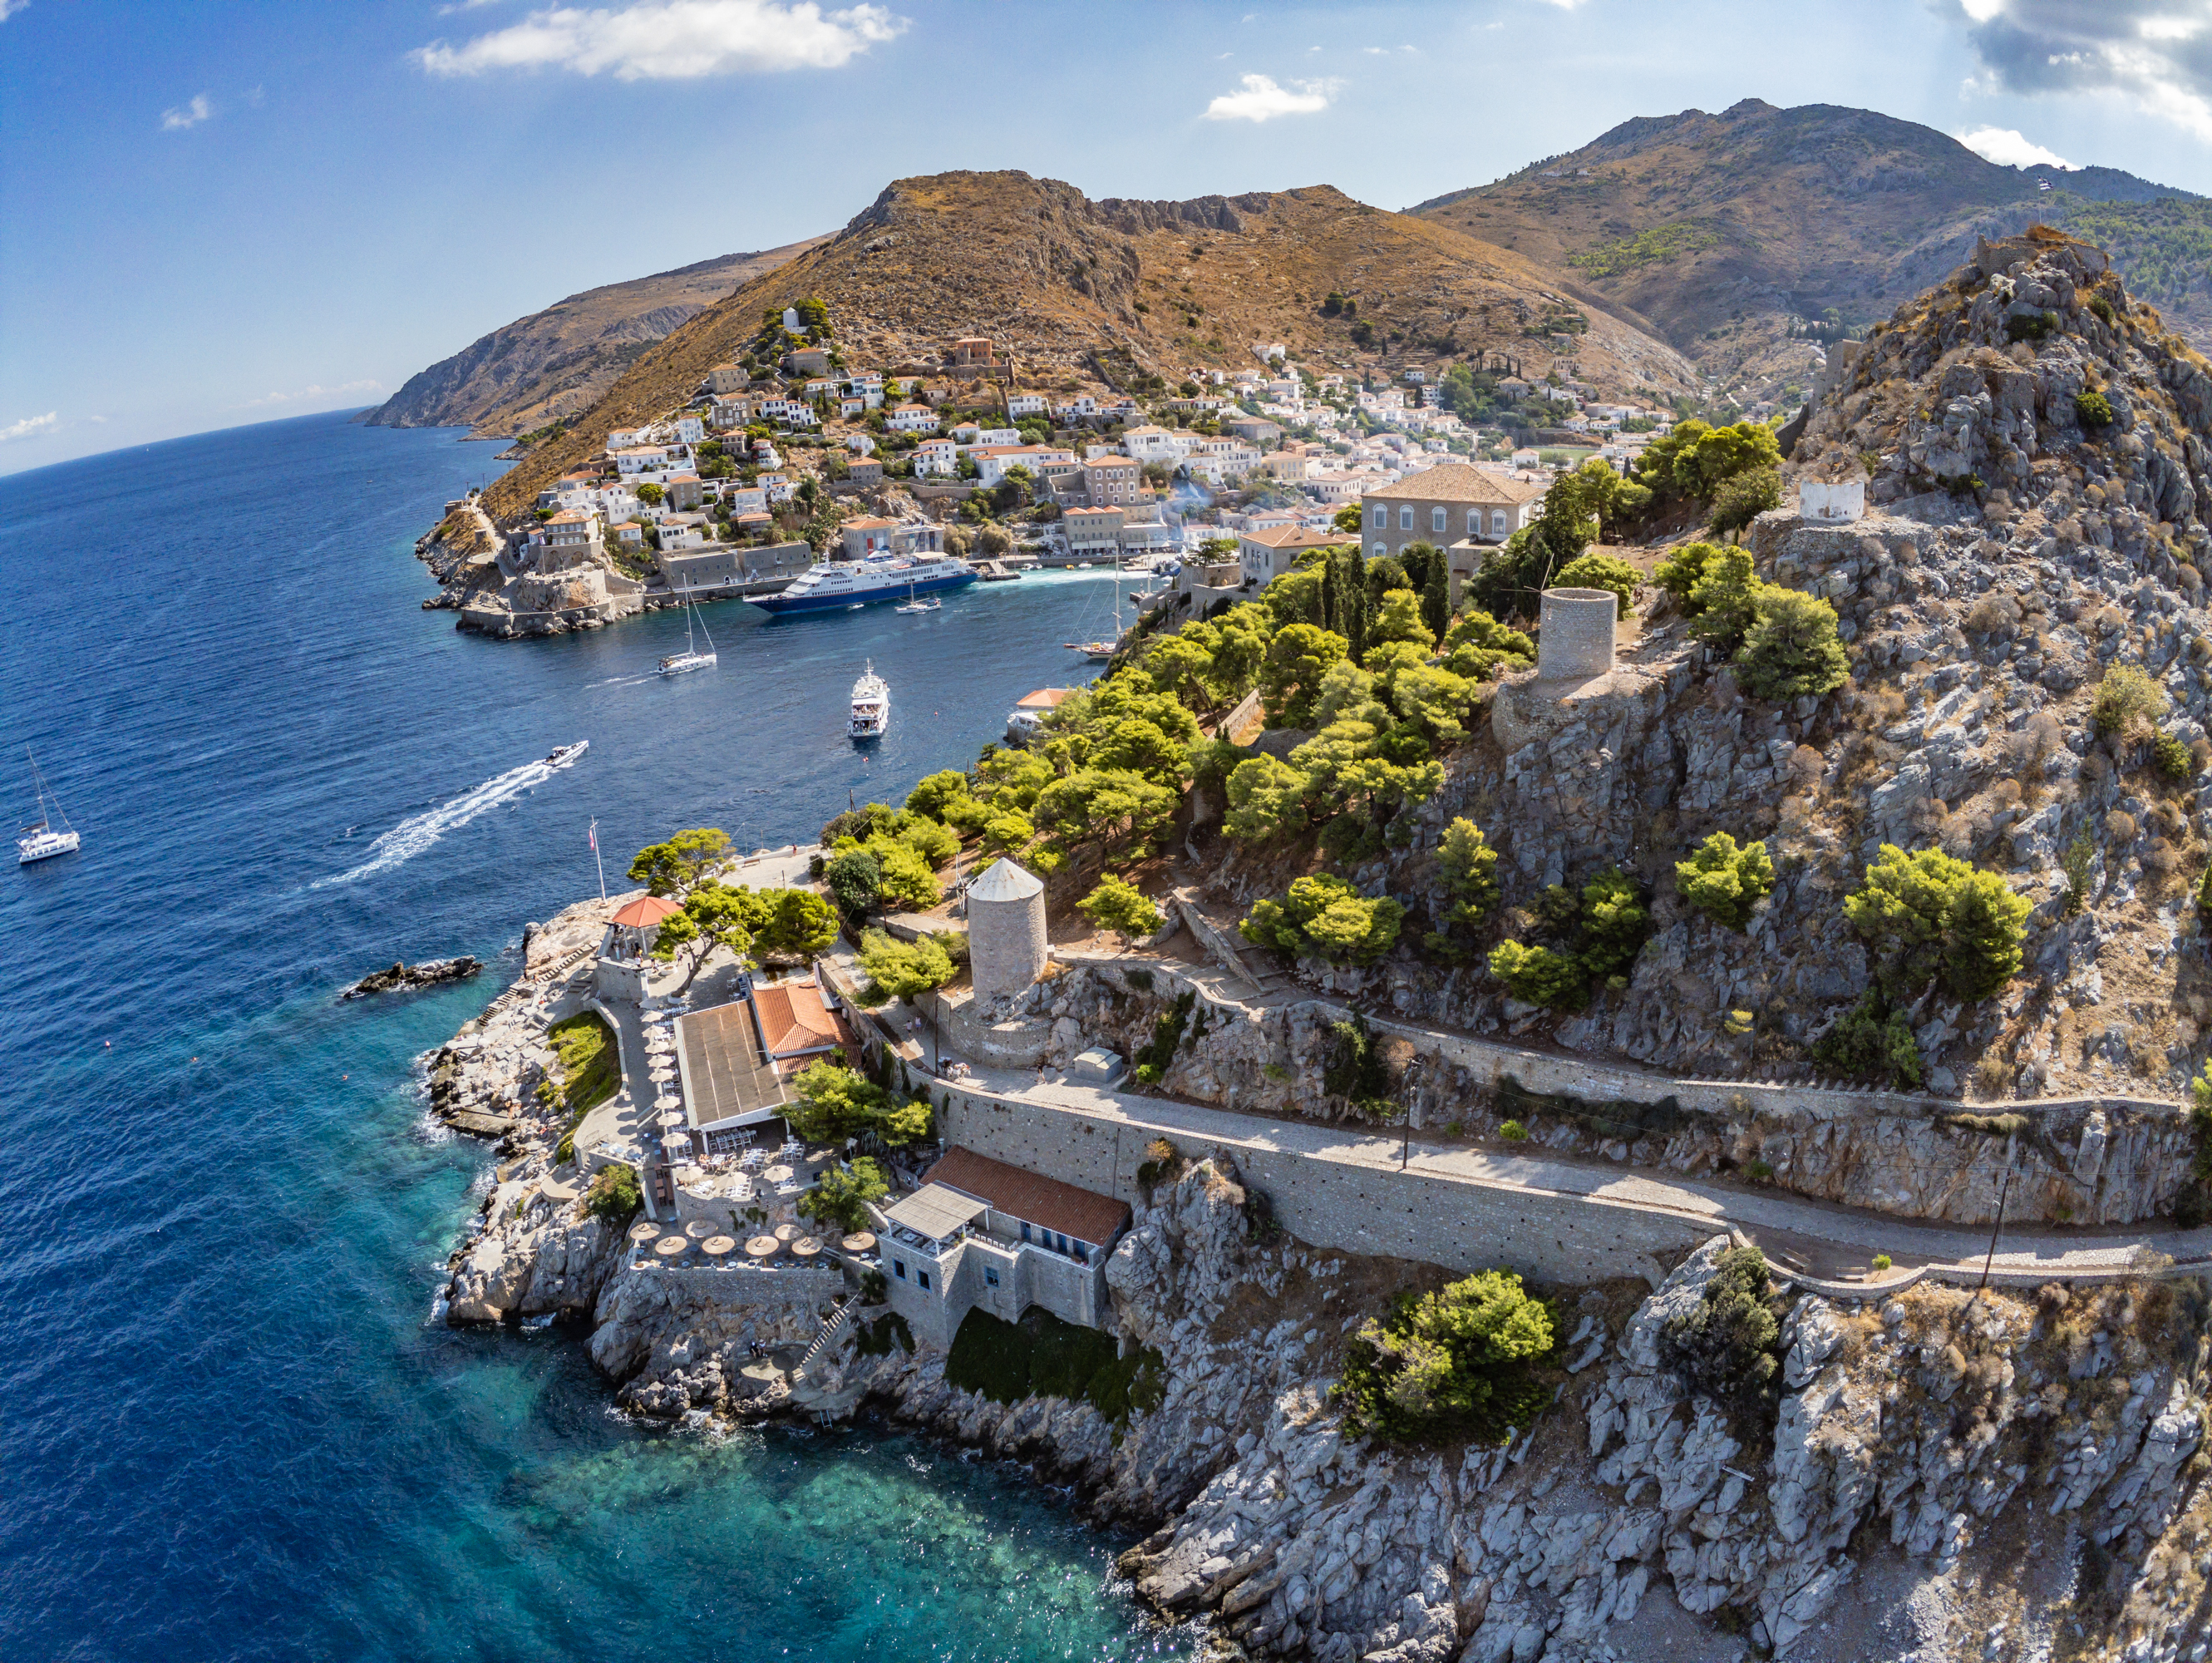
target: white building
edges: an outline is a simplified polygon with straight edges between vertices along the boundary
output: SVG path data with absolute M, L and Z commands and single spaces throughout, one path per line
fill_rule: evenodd
M 1009 417 L 1018 417 L 1029 415 L 1043 415 L 1048 413 L 1049 407 L 1048 399 L 1042 393 L 1016 393 L 1009 396 L 1006 402 Z
M 891 430 L 904 433 L 933 433 L 940 424 L 940 417 L 927 405 L 908 403 L 896 406 L 886 419 L 886 425 Z

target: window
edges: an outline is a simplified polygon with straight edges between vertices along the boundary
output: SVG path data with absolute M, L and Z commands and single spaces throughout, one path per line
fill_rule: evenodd
M 1414 511 L 1412 506 L 1409 504 L 1401 506 L 1400 512 L 1400 530 L 1413 530 L 1414 522 Z
M 907 1276 L 907 1269 L 902 1260 L 894 1258 L 894 1275 L 899 1279 L 905 1279 Z
M 1377 503 L 1374 509 L 1374 527 L 1378 529 L 1387 528 L 1389 522 L 1389 510 L 1386 504 Z
M 1064 1255 L 1069 1252 L 1069 1240 L 1063 1234 L 1057 1236 L 1057 1246 L 1060 1252 Z
M 1031 1242 L 1031 1226 L 1025 1221 L 1021 1224 L 1021 1240 L 1026 1244 Z
M 1431 529 L 1433 533 L 1441 534 L 1445 533 L 1447 529 L 1447 509 L 1440 506 L 1431 509 Z
M 1373 545 L 1371 552 L 1373 557 L 1379 558 L 1388 555 L 1389 551 L 1387 543 L 1377 541 Z
M 931 1286 L 930 1276 L 928 1272 L 917 1270 L 915 1280 L 921 1290 L 929 1292 Z
M 996 1288 L 1000 1285 L 999 1272 L 996 1268 L 987 1266 L 984 1272 L 985 1282 L 988 1287 Z
M 1507 534 L 1508 516 L 1506 511 L 1500 509 L 1492 510 L 1492 534 L 1500 538 Z
M 1479 537 L 1482 533 L 1482 511 L 1479 509 L 1468 509 L 1467 515 L 1467 533 L 1469 537 Z

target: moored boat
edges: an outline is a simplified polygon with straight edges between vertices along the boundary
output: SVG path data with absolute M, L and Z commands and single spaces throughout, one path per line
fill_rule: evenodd
M 941 554 L 922 554 L 911 557 L 876 557 L 857 561 L 823 561 L 811 567 L 782 591 L 749 598 L 750 603 L 773 615 L 846 609 L 906 596 L 910 603 L 917 595 L 942 593 L 977 582 L 976 571 L 962 560 Z
M 27 745 L 25 751 L 33 772 L 38 804 L 38 820 L 23 828 L 18 838 L 19 864 L 27 864 L 79 850 L 81 836 L 70 826 L 59 804 L 46 783 Z M 59 830 L 52 822 L 60 820 Z

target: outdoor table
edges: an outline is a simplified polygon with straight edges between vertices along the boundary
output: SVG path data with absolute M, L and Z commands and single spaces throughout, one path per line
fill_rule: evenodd
M 690 1245 L 689 1240 L 680 1235 L 670 1235 L 659 1241 L 653 1250 L 657 1255 L 665 1258 L 672 1258 L 685 1252 Z
M 877 1245 L 877 1239 L 872 1233 L 865 1231 L 845 1236 L 841 1245 L 843 1251 L 850 1253 L 863 1254 L 874 1249 Z
M 734 1248 L 736 1244 L 733 1239 L 726 1235 L 717 1235 L 706 1240 L 702 1245 L 702 1252 L 708 1255 L 718 1258 L 727 1256 Z
M 773 1255 L 778 1252 L 781 1245 L 774 1235 L 762 1235 L 751 1239 L 744 1245 L 747 1255 L 757 1258 L 766 1258 Z
M 632 1227 L 629 1234 L 631 1240 L 642 1243 L 652 1240 L 661 1234 L 660 1226 L 650 1221 L 641 1220 Z

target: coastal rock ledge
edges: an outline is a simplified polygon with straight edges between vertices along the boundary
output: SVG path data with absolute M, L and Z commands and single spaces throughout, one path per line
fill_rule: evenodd
M 944 1353 L 908 1347 L 881 1308 L 862 1305 L 800 1366 L 830 1306 L 816 1277 L 725 1276 L 639 1263 L 535 1157 L 503 1169 L 481 1234 L 456 1257 L 447 1310 L 456 1322 L 558 1312 L 592 1320 L 592 1355 L 633 1410 L 661 1416 L 868 1412 L 1037 1469 L 1106 1526 L 1144 1537 L 1121 1561 L 1138 1593 L 1170 1618 L 1206 1617 L 1234 1654 L 1340 1663 L 1527 1663 L 1538 1659 L 1828 1660 L 2088 1656 L 2167 1660 L 2203 1657 L 2212 1532 L 2203 1383 L 2212 1304 L 2195 1284 L 2143 1282 L 2016 1294 L 1931 1284 L 1865 1303 L 1784 1292 L 1778 1395 L 1753 1412 L 1698 1396 L 1662 1362 L 1659 1333 L 1668 1315 L 1701 1301 L 1730 1240 L 1716 1236 L 1651 1286 L 1636 1280 L 1553 1290 L 1565 1373 L 1551 1406 L 1504 1446 L 1401 1447 L 1349 1434 L 1330 1394 L 1351 1333 L 1399 1293 L 1440 1284 L 1435 1268 L 1310 1248 L 1273 1228 L 1266 1203 L 1219 1154 L 1176 1167 L 1152 1188 L 1107 1269 L 1119 1345 L 1146 1385 L 1112 1405 L 1038 1396 L 1003 1403 L 949 1385 Z
M 472 978 L 482 971 L 482 962 L 473 956 L 463 955 L 453 958 L 422 961 L 411 966 L 396 960 L 388 969 L 370 973 L 343 990 L 339 997 L 345 1001 L 390 991 L 416 990 Z

